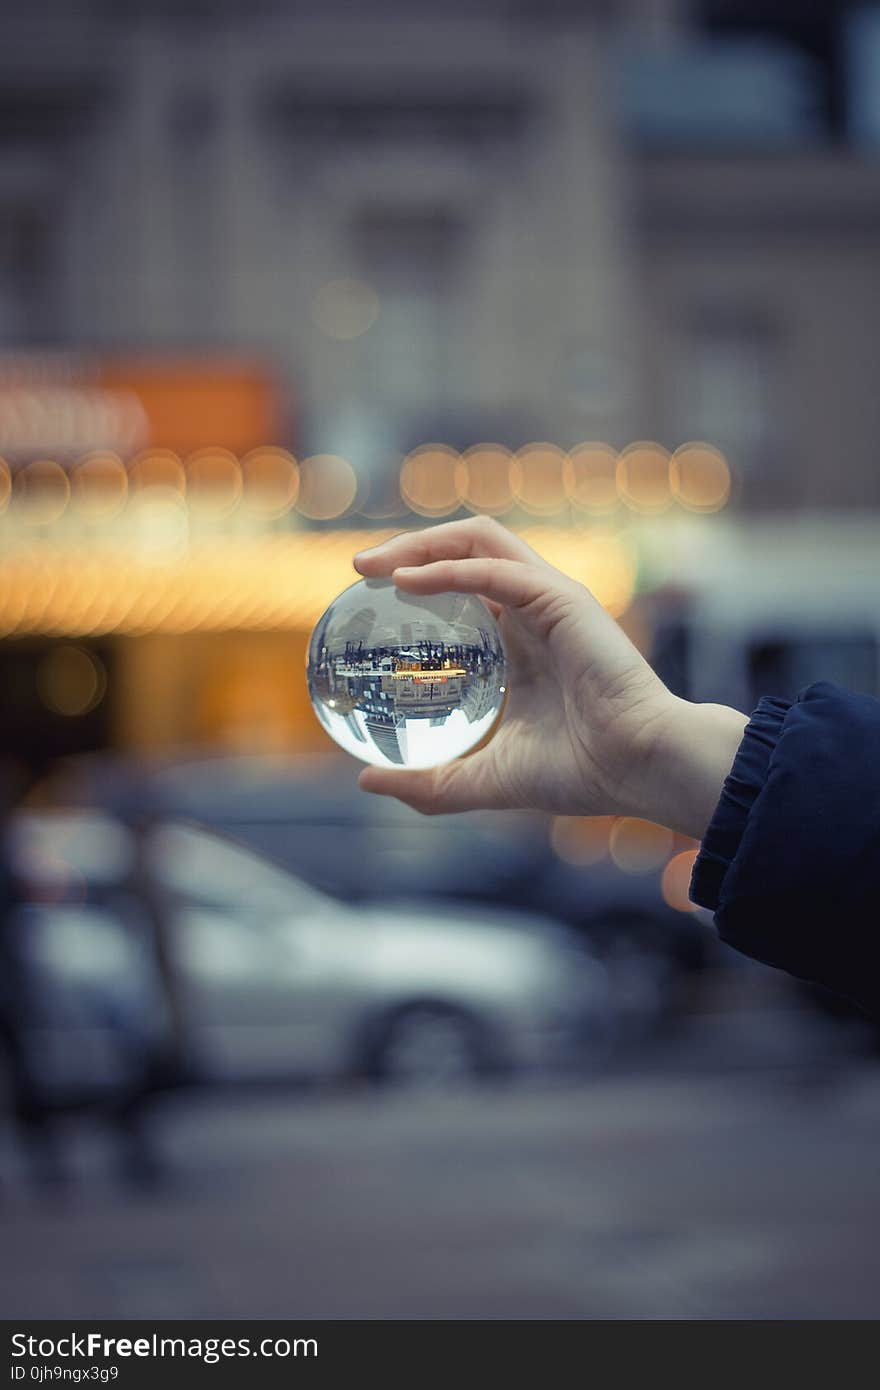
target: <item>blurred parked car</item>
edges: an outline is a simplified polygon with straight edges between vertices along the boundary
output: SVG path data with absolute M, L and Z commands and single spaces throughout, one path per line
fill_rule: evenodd
M 360 1076 L 424 1082 L 605 1055 L 613 1029 L 605 970 L 569 935 L 548 919 L 421 900 L 365 906 L 342 903 L 230 840 L 183 823 L 165 822 L 148 832 L 151 868 L 168 896 L 172 955 L 183 1003 L 190 1076 L 205 1080 L 266 1080 L 275 1078 Z M 35 900 L 21 914 L 22 949 L 44 1001 L 32 1040 L 46 1078 L 61 1088 L 73 1086 L 77 1067 L 86 1065 L 95 1084 L 111 1085 L 141 1039 L 145 1046 L 163 1026 L 163 994 L 136 904 L 126 901 L 127 830 L 104 814 L 80 813 L 20 815 L 13 838 L 20 873 Z
M 547 915 L 575 930 L 589 949 L 607 965 L 619 1013 L 627 1016 L 630 1035 L 641 1037 L 678 1008 L 696 974 L 719 957 L 718 941 L 701 917 L 672 908 L 664 899 L 661 886 L 662 863 L 649 872 L 625 874 L 609 859 L 586 866 L 564 862 L 553 849 L 546 817 L 518 813 L 477 813 L 428 819 L 391 799 L 365 796 L 357 787 L 354 763 L 326 757 L 222 757 L 174 763 L 153 772 L 149 783 L 159 806 L 229 834 L 288 867 L 313 885 L 354 902 L 401 896 L 477 903 Z

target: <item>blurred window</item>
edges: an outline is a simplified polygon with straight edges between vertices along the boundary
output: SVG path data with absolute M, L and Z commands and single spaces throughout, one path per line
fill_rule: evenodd
M 880 145 L 880 5 L 860 7 L 845 19 L 845 57 L 847 80 L 847 112 L 849 133 L 857 145 L 876 148 Z
M 795 47 L 759 37 L 688 42 L 649 48 L 626 47 L 618 58 L 616 90 L 618 115 L 625 133 L 642 145 L 657 148 L 702 149 L 787 148 L 814 142 L 823 132 L 823 80 L 817 65 Z
M 314 890 L 233 842 L 184 825 L 165 825 L 153 835 L 152 858 L 156 873 L 167 889 L 191 906 L 247 920 L 259 916 L 297 915 L 324 910 L 324 899 Z
M 23 343 L 38 341 L 43 342 L 51 332 L 50 315 L 50 286 L 52 263 L 51 221 L 47 211 L 38 205 L 0 199 L 0 341 Z
M 453 339 L 451 316 L 454 312 L 457 272 L 463 232 L 459 220 L 443 208 L 412 208 L 407 206 L 364 209 L 353 225 L 354 256 L 360 272 L 378 295 L 378 317 L 365 342 L 363 398 L 405 408 L 414 405 L 443 403 L 452 392 L 450 344 Z
M 757 470 L 774 442 L 774 402 L 778 408 L 779 393 L 780 336 L 771 320 L 763 316 L 721 306 L 698 314 L 685 324 L 683 350 L 677 362 L 675 387 L 677 432 L 681 438 L 707 439 L 728 453 L 736 469 Z
M 203 341 L 209 341 L 222 327 L 224 299 L 217 291 L 218 279 L 222 277 L 223 230 L 217 217 L 205 214 L 216 200 L 217 167 L 212 157 L 218 119 L 217 107 L 210 94 L 198 89 L 186 88 L 177 94 L 168 111 L 169 135 L 167 146 L 168 172 L 173 193 L 167 204 L 176 258 L 185 273 L 177 275 L 176 284 L 180 322 L 187 340 L 194 341 L 194 328 Z M 172 443 L 171 437 L 161 434 L 163 444 Z M 215 435 L 203 443 L 215 442 Z
M 815 681 L 826 680 L 848 689 L 870 694 L 877 694 L 880 671 L 880 649 L 876 635 L 872 631 L 820 632 L 809 635 L 779 638 L 766 635 L 749 646 L 746 660 L 752 708 L 761 696 L 769 694 L 792 700 L 798 692 Z
M 394 143 L 441 144 L 447 147 L 496 148 L 499 143 L 508 144 L 521 134 L 529 117 L 528 105 L 519 93 L 490 92 L 485 89 L 448 91 L 448 75 L 442 84 L 432 88 L 430 83 L 418 77 L 412 86 L 382 93 L 348 93 L 314 88 L 302 82 L 285 83 L 283 90 L 269 91 L 264 104 L 271 117 L 299 141 L 313 148 L 320 142 L 390 145 Z

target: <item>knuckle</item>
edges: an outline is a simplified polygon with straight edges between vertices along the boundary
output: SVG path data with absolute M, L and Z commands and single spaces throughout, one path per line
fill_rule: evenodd
M 560 586 L 569 597 L 580 604 L 594 603 L 596 601 L 591 589 L 584 582 L 566 578 L 564 585 Z
M 419 814 L 426 817 L 430 817 L 438 814 L 438 799 L 443 787 L 443 769 L 436 769 L 419 777 L 418 782 L 411 790 L 409 804 Z
M 495 540 L 501 534 L 503 529 L 500 524 L 495 518 L 485 515 L 481 515 L 475 519 L 474 528 L 479 537 L 488 542 Z

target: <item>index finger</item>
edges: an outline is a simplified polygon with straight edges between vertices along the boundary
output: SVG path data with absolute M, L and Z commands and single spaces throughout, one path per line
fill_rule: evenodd
M 546 564 L 527 543 L 491 518 L 476 517 L 401 534 L 380 545 L 354 555 L 353 565 L 364 577 L 373 578 L 390 576 L 396 568 L 421 566 L 443 560 L 489 558 L 513 560 L 546 566 Z

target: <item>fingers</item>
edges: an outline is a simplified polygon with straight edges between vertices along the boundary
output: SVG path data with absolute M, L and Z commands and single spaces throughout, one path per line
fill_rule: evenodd
M 360 773 L 359 784 L 362 790 L 379 795 L 392 796 L 423 814 L 443 814 L 479 809 L 494 809 L 508 804 L 501 795 L 490 760 L 478 753 L 469 758 L 456 761 L 441 767 L 424 770 L 399 770 L 369 766 Z
M 395 585 L 407 593 L 429 595 L 450 592 L 476 594 L 504 607 L 523 608 L 547 595 L 548 587 L 548 571 L 514 560 L 487 558 L 441 560 L 418 567 L 395 568 L 393 574 Z
M 484 556 L 529 562 L 543 566 L 545 562 L 520 538 L 490 518 L 475 517 L 464 521 L 447 523 L 417 531 L 403 533 L 380 545 L 359 553 L 354 558 L 354 566 L 365 578 L 389 577 L 398 567 L 424 565 L 440 560 L 472 558 Z

